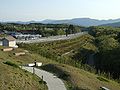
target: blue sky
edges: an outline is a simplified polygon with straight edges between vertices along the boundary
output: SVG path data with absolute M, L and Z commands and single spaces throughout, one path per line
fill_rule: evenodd
M 5 21 L 26 21 L 35 20 L 37 21 L 45 19 L 63 19 L 80 18 L 87 17 L 95 19 L 113 19 L 120 18 L 120 0 L 0 0 L 0 20 Z

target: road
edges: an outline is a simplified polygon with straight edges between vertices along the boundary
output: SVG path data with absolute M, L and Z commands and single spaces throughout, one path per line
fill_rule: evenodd
M 43 37 L 39 39 L 35 40 L 16 40 L 17 43 L 35 43 L 44 42 L 53 41 L 62 40 L 73 39 L 80 36 L 87 34 L 87 32 L 79 32 L 81 33 L 71 34 L 67 36 L 65 35 L 52 36 L 48 37 Z
M 43 75 L 43 80 L 47 83 L 48 89 L 49 90 L 66 90 L 66 88 L 62 80 L 58 78 L 56 78 L 58 77 L 53 75 L 53 74 L 46 71 L 40 69 L 34 68 L 35 70 L 35 74 L 41 78 L 42 78 Z M 22 69 L 24 69 L 32 73 L 33 73 L 33 67 L 23 67 L 22 65 Z

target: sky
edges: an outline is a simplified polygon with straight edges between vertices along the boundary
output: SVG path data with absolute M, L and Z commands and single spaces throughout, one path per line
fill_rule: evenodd
M 29 21 L 34 20 L 38 21 L 46 19 L 53 19 L 60 20 L 64 19 L 81 18 L 87 18 L 100 19 L 98 20 L 105 19 L 115 19 L 120 18 L 120 0 L 0 0 L 0 20 L 3 21 Z

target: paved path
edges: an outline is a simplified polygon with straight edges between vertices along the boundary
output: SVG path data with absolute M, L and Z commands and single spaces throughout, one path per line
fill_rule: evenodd
M 66 37 L 66 35 L 60 35 L 56 36 L 44 37 L 41 38 L 36 40 L 18 40 L 15 42 L 20 43 L 35 43 L 44 42 L 53 41 L 62 40 L 73 39 L 80 36 L 87 34 L 87 32 L 79 32 L 81 33 L 71 34 Z
M 55 76 L 53 74 L 43 70 L 35 68 L 35 74 L 41 78 L 42 78 L 43 75 L 43 80 L 46 81 L 48 88 L 48 90 L 66 90 L 65 86 L 62 80 L 61 80 Z M 22 69 L 24 69 L 28 71 L 33 73 L 33 67 L 22 67 Z

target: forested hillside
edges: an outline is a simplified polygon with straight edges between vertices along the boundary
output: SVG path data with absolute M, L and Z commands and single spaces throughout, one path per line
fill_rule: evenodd
M 111 75 L 114 79 L 118 79 L 120 74 L 120 54 L 119 56 L 120 50 L 120 41 L 119 43 L 120 37 L 120 28 L 107 27 L 103 27 L 99 26 L 101 27 L 92 27 L 88 28 L 90 29 L 89 33 L 93 36 L 94 36 L 95 40 L 95 44 L 98 49 L 98 51 L 95 55 L 95 64 L 96 68 L 99 72 L 100 69 L 100 72 L 105 72 Z

